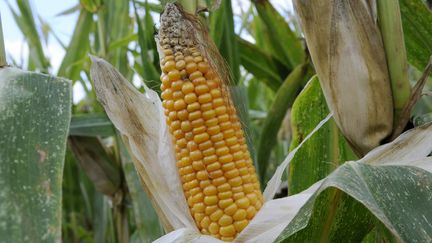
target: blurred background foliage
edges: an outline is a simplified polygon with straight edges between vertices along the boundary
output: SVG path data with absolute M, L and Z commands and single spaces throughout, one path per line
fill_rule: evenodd
M 78 16 L 73 29 L 69 30 L 70 38 L 68 43 L 64 43 L 45 18 L 43 9 L 35 10 L 36 1 L 26 0 L 10 0 L 2 12 L 10 11 L 28 46 L 28 55 L 20 58 L 10 54 L 17 50 L 7 49 L 9 63 L 27 70 L 33 70 L 71 79 L 74 87 L 73 115 L 70 127 L 63 181 L 63 216 L 62 234 L 63 242 L 150 242 L 164 234 L 156 215 L 141 185 L 130 157 L 112 125 L 97 100 L 89 74 L 90 62 L 88 54 L 100 56 L 110 62 L 139 89 L 143 91 L 142 79 L 153 90 L 160 91 L 160 68 L 154 35 L 157 31 L 159 14 L 163 8 L 160 1 L 128 0 L 77 0 L 75 5 L 57 14 L 58 19 L 74 14 Z M 315 99 L 298 101 L 295 115 L 291 116 L 291 107 L 300 92 L 314 74 L 314 68 L 310 61 L 301 32 L 292 10 L 278 1 L 258 0 L 223 0 L 216 10 L 202 13 L 202 19 L 209 28 L 209 32 L 228 64 L 233 77 L 232 90 L 247 132 L 252 153 L 263 187 L 291 148 L 299 143 L 328 112 L 318 83 L 311 84 L 308 91 Z M 355 158 L 335 125 L 331 122 L 316 138 L 318 143 L 326 146 L 307 145 L 296 157 L 286 179 L 293 187 L 289 194 L 300 192 L 335 169 L 335 165 L 327 162 L 330 157 L 341 163 L 346 160 Z M 410 67 L 410 79 L 413 83 L 420 75 L 432 51 L 432 24 L 430 10 L 420 1 L 400 0 Z M 432 120 L 432 98 L 425 96 L 417 106 L 412 121 L 418 125 Z M 56 67 L 47 55 L 48 39 L 53 39 L 61 45 L 65 54 Z M 339 141 L 332 145 L 325 141 L 330 137 Z M 309 167 L 301 167 L 304 160 L 312 161 Z M 3 23 L 6 37 L 9 27 Z M 280 196 L 286 195 L 286 190 L 281 190 Z M 432 87 L 430 79 L 427 87 Z

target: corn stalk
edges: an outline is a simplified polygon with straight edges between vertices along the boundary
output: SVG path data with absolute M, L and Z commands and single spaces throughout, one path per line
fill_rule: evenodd
M 7 65 L 6 59 L 6 55 L 4 42 L 3 33 L 1 17 L 1 13 L 0 15 L 0 68 L 6 65 Z

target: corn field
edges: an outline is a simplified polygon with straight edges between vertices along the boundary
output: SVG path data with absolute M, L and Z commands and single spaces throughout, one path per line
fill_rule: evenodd
M 63 242 L 68 243 L 185 242 L 206 243 L 229 242 L 432 242 L 432 2 L 421 0 L 162 0 L 71 0 L 70 6 L 54 1 L 6 0 L 0 4 L 0 127 L 0 242 Z M 53 16 L 43 9 L 50 5 L 62 10 Z M 10 40 L 17 32 L 23 38 L 20 45 Z M 61 50 L 53 49 L 53 42 Z

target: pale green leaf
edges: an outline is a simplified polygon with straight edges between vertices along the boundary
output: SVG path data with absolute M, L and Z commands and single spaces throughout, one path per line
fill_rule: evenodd
M 71 109 L 71 86 L 69 81 L 35 73 L 26 72 L 13 68 L 1 68 L 0 73 L 0 183 L 0 239 L 4 242 L 57 242 L 61 240 L 62 177 L 66 145 L 66 139 L 69 126 Z
M 97 113 L 95 114 L 88 114 L 74 115 L 71 120 L 69 134 L 75 136 L 91 136 L 89 137 L 98 136 L 110 136 L 115 135 L 115 131 L 114 127 L 108 117 L 104 114 Z
M 407 50 L 408 61 L 419 70 L 423 70 L 427 65 L 432 54 L 432 13 L 421 0 L 399 0 L 400 5 L 400 9 L 402 16 L 402 20 L 405 42 Z

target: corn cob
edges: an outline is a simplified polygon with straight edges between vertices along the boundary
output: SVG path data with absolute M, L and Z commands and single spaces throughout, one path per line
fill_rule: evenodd
M 263 200 L 255 170 L 248 149 L 242 128 L 225 83 L 223 74 L 211 58 L 214 53 L 206 50 L 207 44 L 201 42 L 207 38 L 199 37 L 202 30 L 194 16 L 184 13 L 176 4 L 167 4 L 164 12 L 161 16 L 161 24 L 158 36 L 161 70 L 162 68 L 161 82 L 162 98 L 167 122 L 175 148 L 177 164 L 187 202 L 197 226 L 202 233 L 210 235 L 225 241 L 232 241 L 247 225 L 261 207 Z

